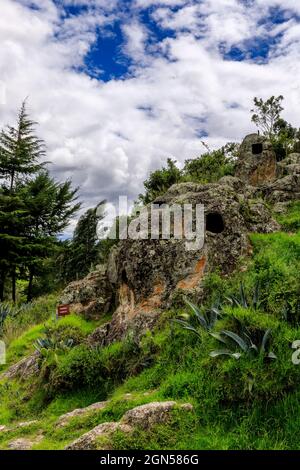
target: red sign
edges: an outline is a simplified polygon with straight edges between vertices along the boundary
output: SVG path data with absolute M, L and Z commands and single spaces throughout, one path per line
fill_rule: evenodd
M 57 315 L 58 317 L 62 317 L 70 314 L 70 306 L 68 305 L 61 305 L 57 307 Z

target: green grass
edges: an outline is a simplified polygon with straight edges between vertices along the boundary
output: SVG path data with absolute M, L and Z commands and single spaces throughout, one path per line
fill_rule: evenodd
M 283 227 L 285 230 L 294 232 L 300 230 L 300 201 L 295 201 L 297 202 L 290 203 L 288 209 L 287 213 L 278 215 L 276 217 L 278 221 Z
M 35 351 L 34 343 L 35 343 L 37 339 L 43 337 L 45 331 L 45 327 L 54 330 L 61 330 L 64 335 L 68 334 L 72 337 L 76 337 L 79 341 L 92 332 L 99 323 L 85 320 L 85 319 L 75 314 L 73 314 L 58 320 L 51 318 L 44 322 L 33 326 L 16 338 L 11 341 L 7 349 L 6 366 L 0 366 L 0 370 L 3 370 L 15 363 L 24 357 L 29 355 Z

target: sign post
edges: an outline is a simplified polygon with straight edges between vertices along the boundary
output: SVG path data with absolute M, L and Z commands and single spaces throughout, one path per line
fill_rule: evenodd
M 59 305 L 57 308 L 57 318 L 66 316 L 70 314 L 70 305 L 66 304 L 68 305 Z

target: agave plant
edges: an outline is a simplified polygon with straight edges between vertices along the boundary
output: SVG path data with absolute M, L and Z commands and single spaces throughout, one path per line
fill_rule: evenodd
M 219 303 L 213 306 L 204 313 L 194 304 L 188 300 L 184 299 L 185 303 L 189 308 L 196 322 L 188 315 L 186 320 L 180 319 L 173 319 L 172 321 L 178 324 L 183 328 L 194 333 L 199 337 L 201 336 L 199 331 L 199 327 L 207 331 L 211 331 L 213 328 L 217 320 L 221 316 L 221 312 L 219 308 Z
M 72 338 L 60 339 L 56 335 L 52 333 L 45 327 L 45 338 L 39 338 L 34 344 L 35 349 L 39 352 L 41 356 L 48 359 L 51 358 L 56 362 L 58 361 L 58 356 L 60 355 L 69 349 L 74 346 L 74 342 Z
M 234 307 L 239 307 L 246 308 L 246 309 L 250 307 L 254 309 L 255 310 L 259 309 L 260 305 L 261 305 L 259 297 L 260 297 L 260 286 L 259 282 L 257 282 L 254 289 L 252 301 L 248 302 L 243 282 L 240 284 L 239 297 L 231 295 L 232 296 L 226 297 L 226 300 Z
M 210 353 L 211 357 L 225 356 L 224 355 L 239 359 L 243 354 L 257 356 L 262 356 L 271 359 L 277 359 L 276 355 L 272 351 L 268 350 L 268 344 L 271 333 L 271 328 L 264 331 L 259 330 L 260 336 L 262 336 L 261 341 L 256 341 L 250 334 L 246 327 L 241 335 L 240 335 L 228 330 L 223 330 L 219 333 L 209 333 L 223 345 L 224 345 L 223 349 L 215 350 Z

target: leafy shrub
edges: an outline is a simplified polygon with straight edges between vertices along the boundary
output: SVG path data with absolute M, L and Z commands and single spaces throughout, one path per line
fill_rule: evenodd
M 75 347 L 68 351 L 64 355 L 59 357 L 58 363 L 44 367 L 42 373 L 42 378 L 46 385 L 46 390 L 51 397 L 55 393 L 86 388 L 98 388 L 100 393 L 104 398 L 112 387 L 125 380 L 128 376 L 136 374 L 144 367 L 144 358 L 137 344 L 130 338 L 121 342 L 116 342 L 104 348 L 92 348 L 86 345 L 80 345 Z
M 206 153 L 202 155 L 198 158 L 187 160 L 185 164 L 183 172 L 185 180 L 202 183 L 206 183 L 218 181 L 222 177 L 228 175 L 232 175 L 234 171 L 234 162 L 233 158 L 226 153 L 226 149 L 222 147 L 222 149 Z

